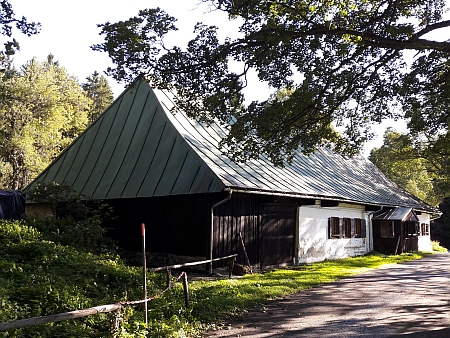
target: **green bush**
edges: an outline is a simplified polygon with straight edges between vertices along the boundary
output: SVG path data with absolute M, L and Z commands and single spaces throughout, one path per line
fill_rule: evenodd
M 433 251 L 438 252 L 447 252 L 448 250 L 448 249 L 442 246 L 441 246 L 439 241 L 433 240 L 432 242 L 431 240 L 432 249 Z
M 142 268 L 128 266 L 115 254 L 103 254 L 97 255 L 65 245 L 49 240 L 35 228 L 22 221 L 2 221 L 0 223 L 0 322 L 4 322 L 54 314 L 124 301 L 142 299 Z M 198 331 L 198 324 L 189 311 L 185 309 L 182 288 L 180 284 L 148 303 L 149 325 L 145 328 L 143 322 L 142 304 L 124 306 L 121 312 L 122 324 L 115 336 L 120 337 L 183 337 L 190 336 Z M 59 322 L 12 330 L 0 333 L 0 337 L 108 337 L 110 333 L 110 321 L 113 314 L 99 314 L 92 316 Z M 166 278 L 164 273 L 148 274 L 147 289 L 149 297 L 159 294 L 165 288 Z
M 77 221 L 71 218 L 64 219 L 44 218 L 31 218 L 26 220 L 25 223 L 39 230 L 42 235 L 42 238 L 59 244 L 70 246 L 79 250 L 94 253 L 106 253 L 115 251 L 115 242 L 109 238 L 105 236 L 106 230 L 101 224 L 101 218 L 97 215 L 86 219 Z
M 30 226 L 26 226 L 23 221 L 12 221 L 0 219 L 0 252 L 10 246 L 10 245 L 25 242 L 38 240 L 41 236 L 40 232 L 36 229 Z
M 43 239 L 49 240 L 59 244 L 71 246 L 77 249 L 93 253 L 99 253 L 114 252 L 115 248 L 115 243 L 109 238 L 105 236 L 107 230 L 101 225 L 109 217 L 112 210 L 107 204 L 101 201 L 93 200 L 88 197 L 73 190 L 70 186 L 53 182 L 40 183 L 40 184 L 28 193 L 28 200 L 33 203 L 44 204 L 49 206 L 53 215 L 49 217 L 32 217 L 26 220 L 26 223 L 40 231 Z
M 53 314 L 107 304 L 125 300 L 141 298 L 141 270 L 125 265 L 118 256 L 111 254 L 95 255 L 43 239 L 37 230 L 18 221 L 0 221 L 0 322 Z M 0 334 L 0 337 L 88 337 L 108 336 L 110 315 L 103 314 L 80 319 L 14 330 Z M 151 281 L 149 287 L 150 292 L 160 291 Z M 135 316 L 131 321 L 143 319 Z

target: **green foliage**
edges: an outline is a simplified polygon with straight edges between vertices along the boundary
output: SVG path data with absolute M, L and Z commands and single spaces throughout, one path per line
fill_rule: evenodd
M 87 122 L 87 114 L 90 100 L 85 96 L 76 78 L 68 75 L 66 70 L 53 60 L 53 56 L 49 55 L 48 59 L 41 62 L 34 59 L 22 66 L 20 70 L 12 69 L 4 73 L 0 80 L 0 162 L 5 171 L 0 179 L 0 184 L 3 188 L 20 189 L 30 182 L 39 173 L 68 145 L 73 141 L 76 136 L 84 130 Z
M 102 75 L 95 71 L 93 74 L 86 78 L 86 82 L 82 84 L 82 87 L 85 92 L 87 97 L 91 99 L 91 105 L 89 111 L 89 121 L 92 122 L 113 102 L 114 96 L 111 88 L 108 83 L 106 78 Z
M 106 42 L 93 46 L 93 50 L 107 52 L 115 66 L 107 70 L 116 79 L 130 82 L 143 73 L 153 85 L 165 89 L 175 89 L 178 95 L 176 105 L 191 115 L 205 121 L 216 119 L 223 124 L 232 124 L 230 133 L 223 141 L 233 159 L 244 160 L 265 153 L 278 165 L 290 159 L 294 150 L 300 146 L 304 153 L 312 152 L 319 145 L 329 145 L 346 154 L 355 154 L 365 141 L 373 137 L 372 125 L 388 118 L 409 118 L 409 127 L 413 133 L 432 134 L 448 138 L 449 76 L 450 41 L 437 42 L 426 38 L 426 34 L 450 27 L 450 22 L 443 19 L 446 4 L 444 0 L 422 1 L 418 0 L 398 1 L 321 1 L 285 0 L 253 1 L 203 0 L 202 2 L 228 14 L 231 19 L 240 18 L 242 22 L 238 39 L 227 38 L 221 43 L 217 34 L 218 27 L 198 24 L 195 29 L 197 36 L 185 45 L 168 49 L 164 44 L 164 34 L 176 30 L 174 18 L 158 8 L 143 10 L 130 20 L 100 24 Z M 247 76 L 252 70 L 275 90 L 292 88 L 290 98 L 284 101 L 263 100 L 245 105 L 243 90 L 247 85 Z M 405 50 L 414 51 L 414 62 L 408 68 Z M 339 137 L 330 127 L 332 122 L 344 131 Z
M 385 131 L 384 138 L 384 144 L 379 148 L 372 149 L 369 159 L 385 174 L 397 184 L 414 195 L 431 205 L 438 206 L 445 194 L 437 184 L 441 176 L 434 170 L 432 163 L 422 156 L 421 151 L 420 144 L 415 144 L 409 135 L 399 133 L 390 128 Z
M 433 240 L 432 242 L 431 240 L 432 249 L 433 251 L 438 252 L 448 252 L 448 249 L 445 247 L 441 246 L 439 241 Z
M 42 235 L 34 228 L 18 221 L 0 221 L 0 304 L 0 322 L 53 314 L 107 304 L 125 300 L 141 298 L 140 284 L 141 278 L 141 269 L 128 267 L 116 256 L 111 254 L 95 255 L 41 239 Z M 56 323 L 37 326 L 0 333 L 0 337 L 107 337 L 109 329 L 109 315 L 103 314 L 94 316 Z M 142 314 L 130 314 L 126 312 L 130 316 L 128 326 L 142 320 Z M 150 279 L 148 287 L 150 293 L 156 293 L 161 289 Z
M 141 269 L 127 266 L 116 256 L 111 254 L 95 255 L 43 239 L 44 235 L 22 221 L 0 221 L 0 322 L 53 314 L 123 301 L 141 299 Z M 418 252 L 393 256 L 377 254 L 340 260 L 317 263 L 286 269 L 274 270 L 259 274 L 247 275 L 241 278 L 212 281 L 194 281 L 189 283 L 191 308 L 186 309 L 184 305 L 183 290 L 179 283 L 149 303 L 149 326 L 144 328 L 141 306 L 125 306 L 120 315 L 122 324 L 116 333 L 116 337 L 190 337 L 198 335 L 208 327 L 242 311 L 247 307 L 340 278 L 362 272 L 389 263 L 397 263 L 421 257 Z M 13 330 L 0 333 L 0 337 L 108 337 L 111 314 L 100 314 L 83 318 Z M 165 274 L 148 274 L 148 296 L 158 295 L 165 287 Z
M 76 221 L 99 215 L 101 221 L 108 217 L 112 210 L 107 204 L 100 200 L 94 200 L 83 194 L 79 193 L 72 189 L 70 185 L 66 184 L 61 184 L 54 182 L 38 182 L 37 184 L 32 186 L 27 193 L 28 199 L 30 202 L 48 205 L 56 219 L 69 218 Z
M 28 22 L 26 18 L 22 16 L 20 19 L 16 17 L 12 7 L 8 0 L 0 0 L 0 34 L 9 38 L 13 37 L 12 36 L 14 26 L 23 34 L 30 36 L 39 33 L 41 27 L 40 23 L 32 22 Z M 16 51 L 20 50 L 20 46 L 17 40 L 13 38 L 13 39 L 5 42 L 4 44 L 5 48 L 4 51 L 0 51 L 0 64 L 5 62 L 5 60 L 7 64 L 10 56 L 14 55 Z
M 431 238 L 440 242 L 444 247 L 449 248 L 450 246 L 450 197 L 446 197 L 442 202 L 439 207 L 443 213 L 441 217 L 433 221 L 431 225 Z
M 112 210 L 107 204 L 97 200 L 92 200 L 82 194 L 76 192 L 70 186 L 53 182 L 42 182 L 31 188 L 28 194 L 29 201 L 38 204 L 48 206 L 52 211 L 53 215 L 49 217 L 30 217 L 26 222 L 37 229 L 43 234 L 43 238 L 59 244 L 66 245 L 82 250 L 95 253 L 111 252 L 115 250 L 114 242 L 105 236 L 107 229 L 102 226 L 103 222 L 108 219 Z

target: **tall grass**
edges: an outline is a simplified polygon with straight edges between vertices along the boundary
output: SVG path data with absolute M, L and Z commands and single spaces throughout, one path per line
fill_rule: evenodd
M 128 266 L 115 254 L 92 254 L 82 247 L 55 242 L 35 228 L 35 223 L 0 221 L 0 310 L 0 322 L 47 315 L 129 300 L 139 300 L 142 296 L 141 269 Z M 369 270 L 385 264 L 397 263 L 422 257 L 423 253 L 412 253 L 393 256 L 375 254 L 347 259 L 309 264 L 290 268 L 266 271 L 238 278 L 211 281 L 201 280 L 189 282 L 191 307 L 186 308 L 181 283 L 149 303 L 149 326 L 144 328 L 142 306 L 126 306 L 121 313 L 122 325 L 115 337 L 193 337 L 212 326 L 220 323 L 252 306 L 315 286 Z M 102 314 L 84 318 L 26 328 L 0 333 L 0 337 L 108 337 L 110 315 Z M 149 298 L 165 288 L 165 274 L 149 274 L 148 285 Z

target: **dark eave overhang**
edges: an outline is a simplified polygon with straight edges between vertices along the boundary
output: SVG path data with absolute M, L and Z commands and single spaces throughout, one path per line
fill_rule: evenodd
M 260 190 L 248 188 L 228 186 L 223 189 L 224 191 L 228 191 L 232 190 L 233 192 L 249 194 L 254 194 L 274 196 L 278 196 L 295 198 L 312 199 L 323 201 L 336 201 L 342 203 L 357 204 L 355 205 L 378 207 L 409 207 L 416 212 L 423 212 L 438 216 L 442 215 L 442 212 L 435 208 L 431 209 L 424 208 L 417 206 L 400 205 L 384 203 L 375 203 L 360 201 L 349 199 L 343 198 L 339 196 L 327 196 L 311 194 L 277 191 L 269 191 L 260 189 Z

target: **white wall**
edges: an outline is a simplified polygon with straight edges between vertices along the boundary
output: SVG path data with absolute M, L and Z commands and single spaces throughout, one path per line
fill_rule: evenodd
M 296 263 L 302 263 L 315 262 L 327 259 L 337 259 L 352 256 L 362 255 L 370 251 L 370 244 L 368 239 L 371 238 L 371 229 L 368 214 L 362 206 L 341 203 L 338 207 L 321 207 L 318 200 L 315 206 L 300 206 L 298 212 L 297 252 Z M 328 217 L 351 218 L 358 218 L 366 220 L 366 238 L 354 238 L 328 239 Z
M 421 251 L 432 251 L 430 235 L 424 235 L 420 234 L 418 237 L 418 250 Z M 430 215 L 425 213 L 420 214 L 422 215 L 417 215 L 418 219 L 419 217 L 420 224 L 424 223 L 428 224 L 428 228 L 430 229 Z

